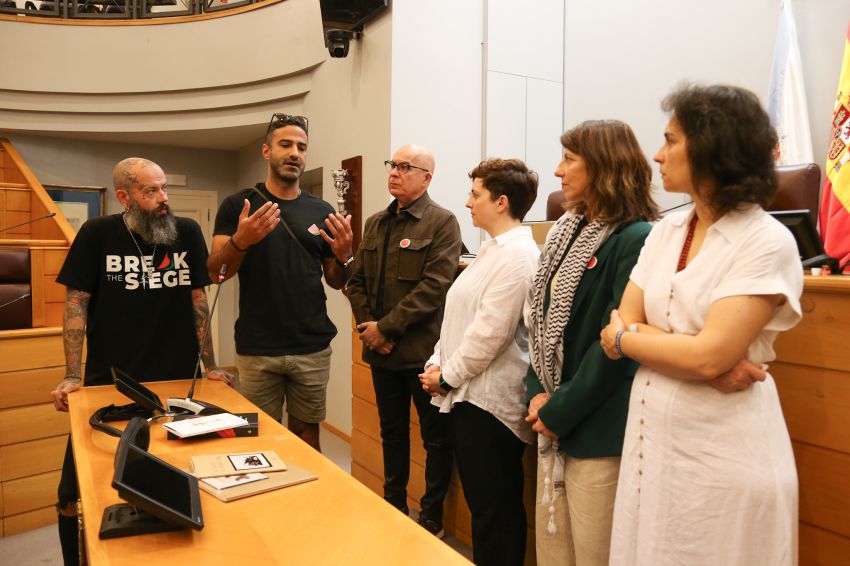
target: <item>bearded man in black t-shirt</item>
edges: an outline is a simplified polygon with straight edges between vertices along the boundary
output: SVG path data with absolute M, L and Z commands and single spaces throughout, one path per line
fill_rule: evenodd
M 87 338 L 85 386 L 112 383 L 110 367 L 116 366 L 142 382 L 193 377 L 200 347 L 207 377 L 230 383 L 233 376 L 217 368 L 209 333 L 204 331 L 209 315 L 205 286 L 211 283 L 206 268 L 207 249 L 199 226 L 192 219 L 174 217 L 169 210 L 165 173 L 156 163 L 140 158 L 127 158 L 116 165 L 113 176 L 117 199 L 125 209 L 124 213 L 91 219 L 81 226 L 56 281 L 67 287 L 63 331 L 67 375 L 51 394 L 57 411 L 68 411 L 67 396 L 81 386 L 83 338 Z M 78 497 L 75 468 L 69 439 L 59 487 L 59 532 L 66 564 L 77 562 L 77 535 L 75 503 Z
M 232 195 L 222 202 L 216 218 L 211 254 L 208 261 L 209 272 L 216 276 L 224 263 L 228 266 L 226 277 L 239 273 L 239 317 L 236 322 L 235 337 L 239 371 L 239 388 L 243 395 L 279 422 L 286 402 L 288 429 L 319 451 L 319 424 L 326 416 L 326 393 L 330 370 L 331 342 L 337 330 L 328 317 L 322 275 L 332 288 L 341 289 L 349 277 L 349 264 L 353 261 L 351 219 L 337 214 L 328 203 L 301 190 L 299 182 L 304 170 L 308 143 L 306 118 L 275 113 L 268 128 L 262 153 L 268 164 L 266 181 Z

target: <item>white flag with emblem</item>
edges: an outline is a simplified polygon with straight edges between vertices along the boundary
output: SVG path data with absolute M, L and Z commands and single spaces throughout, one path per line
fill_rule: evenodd
M 780 14 L 768 93 L 768 113 L 772 123 L 776 129 L 779 141 L 776 153 L 777 165 L 801 164 L 813 162 L 813 153 L 802 67 L 791 0 L 781 0 Z

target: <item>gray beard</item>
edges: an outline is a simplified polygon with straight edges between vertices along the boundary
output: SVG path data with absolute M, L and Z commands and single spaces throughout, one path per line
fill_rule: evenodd
M 146 243 L 153 245 L 173 245 L 177 239 L 177 233 L 176 218 L 171 214 L 170 209 L 166 216 L 159 216 L 156 211 L 150 213 L 143 210 L 134 202 L 131 202 L 130 206 L 125 215 L 125 219 L 128 227 L 134 232 L 138 234 Z

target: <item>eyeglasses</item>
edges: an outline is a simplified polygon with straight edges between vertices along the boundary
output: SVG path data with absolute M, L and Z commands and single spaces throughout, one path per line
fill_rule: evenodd
M 303 116 L 299 116 L 280 113 L 274 113 L 270 121 L 266 133 L 267 135 L 274 130 L 290 125 L 294 125 L 303 129 L 306 134 L 308 131 L 308 118 Z
M 384 161 L 384 163 L 388 172 L 392 172 L 393 169 L 397 169 L 399 173 L 404 174 L 408 173 L 412 169 L 417 169 L 422 171 L 429 172 L 429 170 L 424 168 L 419 167 L 411 164 L 407 162 L 396 163 L 390 160 Z

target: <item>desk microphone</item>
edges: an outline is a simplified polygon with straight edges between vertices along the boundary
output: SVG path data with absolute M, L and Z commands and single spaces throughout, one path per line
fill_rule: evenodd
M 222 264 L 218 274 L 218 287 L 216 291 L 213 303 L 202 334 L 203 338 L 200 343 L 198 358 L 196 363 L 190 388 L 185 398 L 174 397 L 167 399 L 166 406 L 169 412 L 173 412 L 186 413 L 198 415 L 207 415 L 227 412 L 226 410 L 215 405 L 201 401 L 193 399 L 193 395 L 197 377 L 200 371 L 200 367 L 204 345 L 209 332 L 213 314 L 216 306 L 222 283 L 224 282 L 226 276 L 227 268 L 227 264 Z
M 42 220 L 56 216 L 56 212 L 52 212 L 44 216 L 34 219 L 29 220 L 15 225 L 0 229 L 0 232 L 4 232 L 15 228 L 33 223 Z

